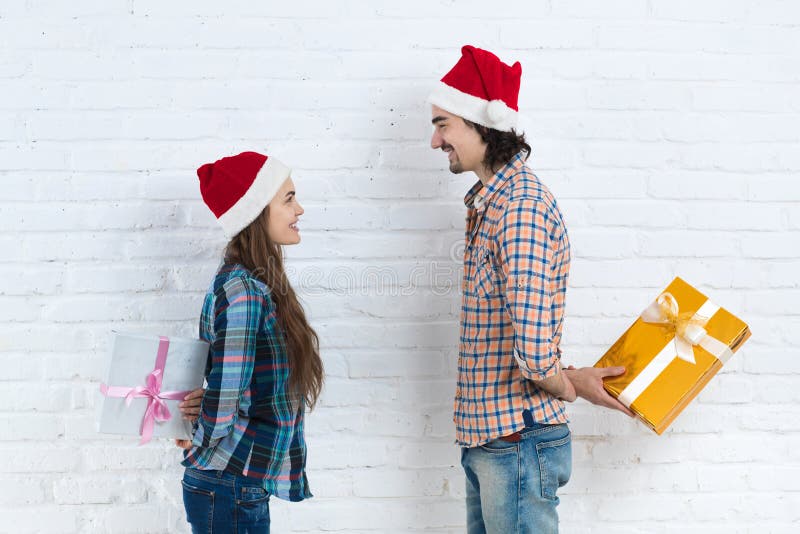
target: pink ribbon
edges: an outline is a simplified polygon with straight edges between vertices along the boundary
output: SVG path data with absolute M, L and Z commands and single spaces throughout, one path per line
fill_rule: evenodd
M 171 418 L 171 414 L 164 400 L 182 400 L 191 391 L 161 391 L 162 379 L 169 347 L 169 338 L 160 335 L 158 350 L 154 370 L 147 375 L 144 386 L 129 387 L 109 386 L 105 384 L 100 384 L 100 391 L 104 396 L 119 398 L 124 397 L 126 406 L 130 406 L 133 399 L 145 397 L 148 399 L 147 407 L 140 428 L 141 439 L 139 444 L 141 445 L 150 441 L 153 433 L 155 422 L 165 422 Z

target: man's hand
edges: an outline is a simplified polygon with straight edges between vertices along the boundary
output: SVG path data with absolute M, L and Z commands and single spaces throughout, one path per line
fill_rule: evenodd
M 564 370 L 564 374 L 572 384 L 578 396 L 585 399 L 593 404 L 617 410 L 622 412 L 631 417 L 635 417 L 634 413 L 606 391 L 603 386 L 603 378 L 608 377 L 619 376 L 625 373 L 625 367 L 607 367 L 603 368 L 585 367 L 578 369 L 572 366 Z
M 199 416 L 201 403 L 205 390 L 202 388 L 198 388 L 189 393 L 179 405 L 179 408 L 182 414 L 184 420 L 188 420 L 192 422 L 196 421 Z

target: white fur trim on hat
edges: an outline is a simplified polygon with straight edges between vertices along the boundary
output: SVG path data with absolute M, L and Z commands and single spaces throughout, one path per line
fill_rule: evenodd
M 258 172 L 252 184 L 243 196 L 227 211 L 218 218 L 227 238 L 232 238 L 256 219 L 270 202 L 285 181 L 291 174 L 291 169 L 278 160 L 272 157 L 268 157 L 265 163 Z
M 518 112 L 509 107 L 501 100 L 488 101 L 460 91 L 440 81 L 428 98 L 428 102 L 449 112 L 471 121 L 487 127 L 502 131 L 509 131 L 517 125 Z

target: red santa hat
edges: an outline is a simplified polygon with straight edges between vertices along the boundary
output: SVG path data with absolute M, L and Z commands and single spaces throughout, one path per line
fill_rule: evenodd
M 462 56 L 456 64 L 440 81 L 428 99 L 430 103 L 447 111 L 475 123 L 501 131 L 510 131 L 517 124 L 518 110 L 518 98 L 521 75 L 521 66 L 518 61 L 512 66 L 507 65 L 492 53 L 466 44 L 462 49 Z
M 283 183 L 291 175 L 291 169 L 276 159 L 254 152 L 244 152 L 237 155 L 223 158 L 213 163 L 206 164 L 197 169 L 202 199 L 214 214 L 228 238 L 232 238 L 256 219 L 273 198 Z

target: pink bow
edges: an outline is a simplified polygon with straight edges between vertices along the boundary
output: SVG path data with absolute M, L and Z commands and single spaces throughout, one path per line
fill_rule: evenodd
M 170 342 L 167 337 L 160 336 L 159 345 L 154 370 L 146 376 L 145 386 L 128 387 L 108 386 L 104 384 L 100 384 L 100 390 L 103 395 L 117 398 L 124 397 L 126 406 L 130 406 L 132 399 L 146 397 L 148 403 L 140 429 L 141 439 L 139 445 L 149 442 L 152 437 L 155 422 L 165 422 L 171 418 L 171 414 L 164 400 L 182 400 L 191 391 L 161 391 L 162 378 Z

